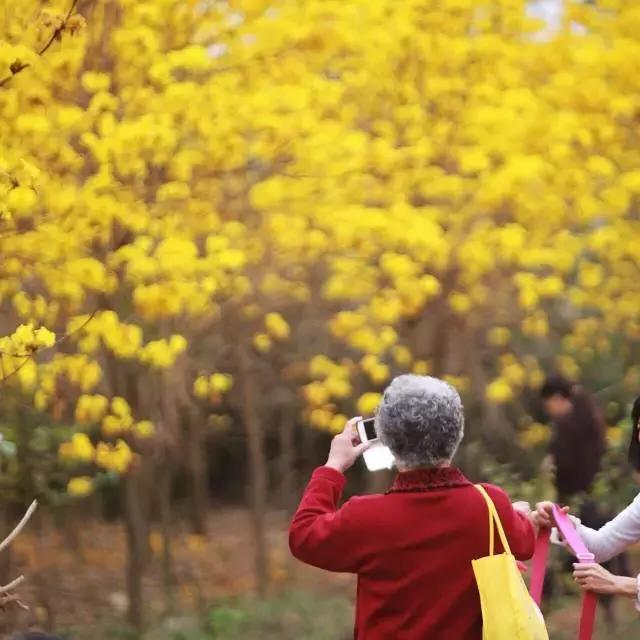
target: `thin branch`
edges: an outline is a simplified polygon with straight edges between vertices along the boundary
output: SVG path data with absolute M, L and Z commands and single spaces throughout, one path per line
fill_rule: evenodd
M 13 354 L 1 351 L 0 352 L 0 356 L 4 356 L 12 358 L 31 358 L 36 354 L 56 347 L 84 329 L 93 319 L 99 309 L 95 309 L 81 325 L 72 331 L 65 334 L 55 341 L 53 345 L 39 349 L 35 349 L 32 353 Z
M 32 356 L 11 356 L 14 357 L 20 357 L 24 358 L 20 365 L 15 368 L 11 373 L 5 374 L 4 369 L 4 365 L 2 365 L 2 372 L 3 376 L 0 379 L 0 384 L 4 383 L 10 379 L 18 373 L 27 363 Z M 0 361 L 1 363 L 1 358 L 3 354 L 0 353 Z
M 18 595 L 14 594 L 8 594 L 0 597 L 0 610 L 4 610 L 8 605 L 14 605 L 21 609 L 25 611 L 29 611 L 29 607 L 20 600 Z
M 6 585 L 0 587 L 0 596 L 6 594 L 10 591 L 14 590 L 18 586 L 23 583 L 25 579 L 23 575 L 21 575 Z
M 72 3 L 64 19 L 58 28 L 55 29 L 50 38 L 48 42 L 42 47 L 38 53 L 39 56 L 43 55 L 50 48 L 53 43 L 60 35 L 65 28 L 77 4 L 77 0 L 72 0 Z
M 38 504 L 36 499 L 31 504 L 29 508 L 26 512 L 22 519 L 14 529 L 0 544 L 0 552 L 7 548 L 20 533 L 26 525 L 29 520 L 35 511 Z
M 61 23 L 52 33 L 49 40 L 47 42 L 38 52 L 38 56 L 42 56 L 60 36 L 66 27 L 69 20 L 75 9 L 78 0 L 72 0 L 71 5 L 65 17 Z M 15 60 L 10 67 L 11 74 L 0 80 L 0 88 L 8 84 L 13 77 L 25 69 L 31 66 L 29 63 L 23 63 L 18 60 Z

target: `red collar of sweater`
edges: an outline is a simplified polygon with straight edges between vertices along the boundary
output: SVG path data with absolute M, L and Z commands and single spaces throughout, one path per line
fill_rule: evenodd
M 433 469 L 418 469 L 398 473 L 392 486 L 389 492 L 416 491 L 424 491 L 467 486 L 472 483 L 463 475 L 461 471 L 454 467 L 441 467 Z

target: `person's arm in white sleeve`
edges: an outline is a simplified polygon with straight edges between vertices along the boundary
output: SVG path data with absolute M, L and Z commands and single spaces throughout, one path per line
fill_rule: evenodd
M 577 531 L 589 550 L 594 554 L 596 563 L 605 562 L 618 555 L 627 548 L 640 540 L 640 495 L 638 495 L 631 504 L 618 515 L 598 530 L 591 529 L 580 523 L 577 524 Z

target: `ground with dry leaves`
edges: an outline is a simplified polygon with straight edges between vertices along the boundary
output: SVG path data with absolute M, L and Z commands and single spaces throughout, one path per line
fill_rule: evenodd
M 270 513 L 272 594 L 266 603 L 258 603 L 246 595 L 252 588 L 252 561 L 249 520 L 246 512 L 238 509 L 223 509 L 209 520 L 209 534 L 204 538 L 177 531 L 174 549 L 175 587 L 169 602 L 162 585 L 161 542 L 157 534 L 151 537 L 152 556 L 145 585 L 145 597 L 153 627 L 148 636 L 157 640 L 204 640 L 208 638 L 278 640 L 301 638 L 308 640 L 342 640 L 350 635 L 354 582 L 351 576 L 329 574 L 299 565 L 288 557 L 285 532 L 286 518 L 280 513 Z M 57 629 L 75 640 L 90 637 L 97 640 L 123 639 L 127 637 L 122 622 L 126 601 L 124 586 L 125 544 L 121 526 L 94 522 L 65 530 L 41 519 L 14 544 L 11 573 L 23 572 L 28 580 L 20 592 L 31 606 L 31 612 L 6 616 L 0 629 L 4 633 L 29 626 Z M 557 602 L 548 617 L 552 640 L 569 640 L 576 637 L 579 611 L 576 598 L 566 598 Z M 620 626 L 614 637 L 623 640 L 640 637 L 640 620 L 627 602 L 618 604 Z M 612 637 L 608 630 L 601 629 L 594 640 Z M 167 619 L 164 613 L 167 605 L 173 609 Z

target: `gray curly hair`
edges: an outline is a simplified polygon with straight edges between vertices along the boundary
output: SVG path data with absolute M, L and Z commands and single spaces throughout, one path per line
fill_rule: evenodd
M 402 375 L 395 378 L 386 389 L 375 420 L 376 432 L 382 443 L 389 447 L 393 454 L 399 467 L 407 469 L 438 466 L 451 461 L 464 435 L 464 421 L 463 406 L 458 392 L 448 383 L 433 377 L 413 375 Z

